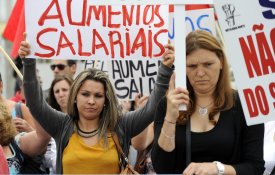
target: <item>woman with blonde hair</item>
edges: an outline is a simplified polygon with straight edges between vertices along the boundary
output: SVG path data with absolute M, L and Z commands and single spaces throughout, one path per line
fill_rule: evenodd
M 18 135 L 10 114 L 7 109 L 6 105 L 1 102 L 0 105 L 0 145 L 2 145 L 4 152 L 6 158 L 9 166 L 9 170 L 10 174 L 15 174 L 22 173 L 22 169 L 24 169 L 23 164 L 26 159 L 22 159 L 23 155 L 16 149 L 19 148 L 22 152 L 22 153 L 30 157 L 43 154 L 49 141 L 49 137 L 43 137 L 48 134 L 36 123 L 36 127 L 40 130 L 27 133 L 19 133 Z
M 25 41 L 23 41 L 19 50 L 19 54 L 24 63 L 24 86 L 27 103 L 34 117 L 55 140 L 57 145 L 57 169 L 56 173 L 91 174 L 118 174 L 120 171 L 120 165 L 119 154 L 112 136 L 114 132 L 117 136 L 125 154 L 128 155 L 130 139 L 139 133 L 149 125 L 153 120 L 154 113 L 159 100 L 165 93 L 168 87 L 168 83 L 173 72 L 172 66 L 174 59 L 172 47 L 167 44 L 163 62 L 160 66 L 154 89 L 151 94 L 146 105 L 138 110 L 122 114 L 119 108 L 117 97 L 108 76 L 102 71 L 94 69 L 87 69 L 80 73 L 75 79 L 70 91 L 67 108 L 67 114 L 56 111 L 49 107 L 43 99 L 41 89 L 37 81 L 34 73 L 36 65 L 36 59 L 25 58 L 30 52 L 30 45 Z M 125 165 L 125 161 L 120 163 Z

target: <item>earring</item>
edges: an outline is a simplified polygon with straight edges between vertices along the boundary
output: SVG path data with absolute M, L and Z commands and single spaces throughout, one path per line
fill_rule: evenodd
M 76 99 L 74 102 L 75 103 L 77 103 Z

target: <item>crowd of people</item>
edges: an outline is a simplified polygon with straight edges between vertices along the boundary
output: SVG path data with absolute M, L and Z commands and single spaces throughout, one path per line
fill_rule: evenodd
M 270 151 L 275 143 L 274 123 L 247 126 L 237 90 L 231 89 L 230 72 L 227 58 L 222 46 L 217 38 L 207 31 L 197 30 L 188 34 L 186 38 L 186 66 L 187 88 L 175 87 L 175 76 L 181 76 L 173 74 L 174 68 L 174 47 L 170 44 L 166 44 L 162 62 L 159 68 L 154 88 L 150 95 L 142 97 L 138 94 L 133 102 L 119 102 L 108 75 L 102 71 L 95 69 L 84 70 L 74 77 L 77 64 L 75 60 L 52 60 L 51 67 L 54 77 L 49 89 L 42 91 L 36 67 L 36 59 L 28 58 L 31 46 L 26 40 L 22 41 L 18 53 L 23 63 L 23 74 L 24 80 L 20 89 L 24 92 L 23 101 L 15 102 L 0 95 L 0 173 L 20 174 L 26 172 L 26 160 L 42 157 L 42 161 L 37 161 L 40 173 L 55 174 L 119 174 L 122 168 L 127 164 L 118 151 L 113 137 L 117 137 L 125 155 L 131 157 L 130 146 L 138 151 L 135 161 L 135 170 L 142 174 L 227 175 L 253 175 L 272 174 L 275 162 L 274 151 Z M 179 105 L 186 105 L 187 111 L 179 111 Z M 2 95 L 3 83 L 0 78 L 0 90 Z

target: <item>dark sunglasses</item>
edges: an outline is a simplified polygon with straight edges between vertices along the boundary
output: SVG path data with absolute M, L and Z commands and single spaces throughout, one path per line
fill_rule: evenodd
M 57 65 L 53 64 L 51 65 L 50 66 L 51 70 L 55 70 L 56 66 L 59 70 L 64 70 L 67 65 L 61 64 L 55 64 Z

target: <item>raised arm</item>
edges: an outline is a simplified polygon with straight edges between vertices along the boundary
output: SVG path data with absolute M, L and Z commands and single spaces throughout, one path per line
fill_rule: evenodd
M 30 52 L 30 47 L 29 43 L 24 40 L 24 41 L 21 42 L 20 48 L 18 54 L 19 52 L 20 59 L 21 57 L 23 61 L 24 75 L 23 73 L 24 78 L 23 82 L 24 92 L 25 90 L 26 103 L 29 108 L 30 111 L 33 116 L 44 129 L 53 137 L 54 137 L 60 133 L 60 127 L 62 127 L 63 120 L 66 120 L 65 114 L 61 112 L 59 112 L 50 107 L 44 99 L 43 97 L 42 90 L 38 81 L 36 74 L 36 61 L 35 59 L 25 58 Z
M 169 44 L 165 46 L 167 49 L 163 56 L 163 60 L 159 68 L 157 77 L 155 85 L 153 90 L 151 93 L 145 106 L 135 111 L 130 112 L 126 113 L 124 117 L 121 118 L 126 122 L 121 122 L 127 125 L 124 127 L 125 131 L 124 132 L 131 138 L 135 136 L 145 129 L 151 122 L 153 122 L 154 115 L 157 105 L 159 101 L 165 94 L 168 88 L 168 83 L 169 85 L 170 78 L 173 72 L 173 68 L 172 68 L 174 60 L 174 47 Z

